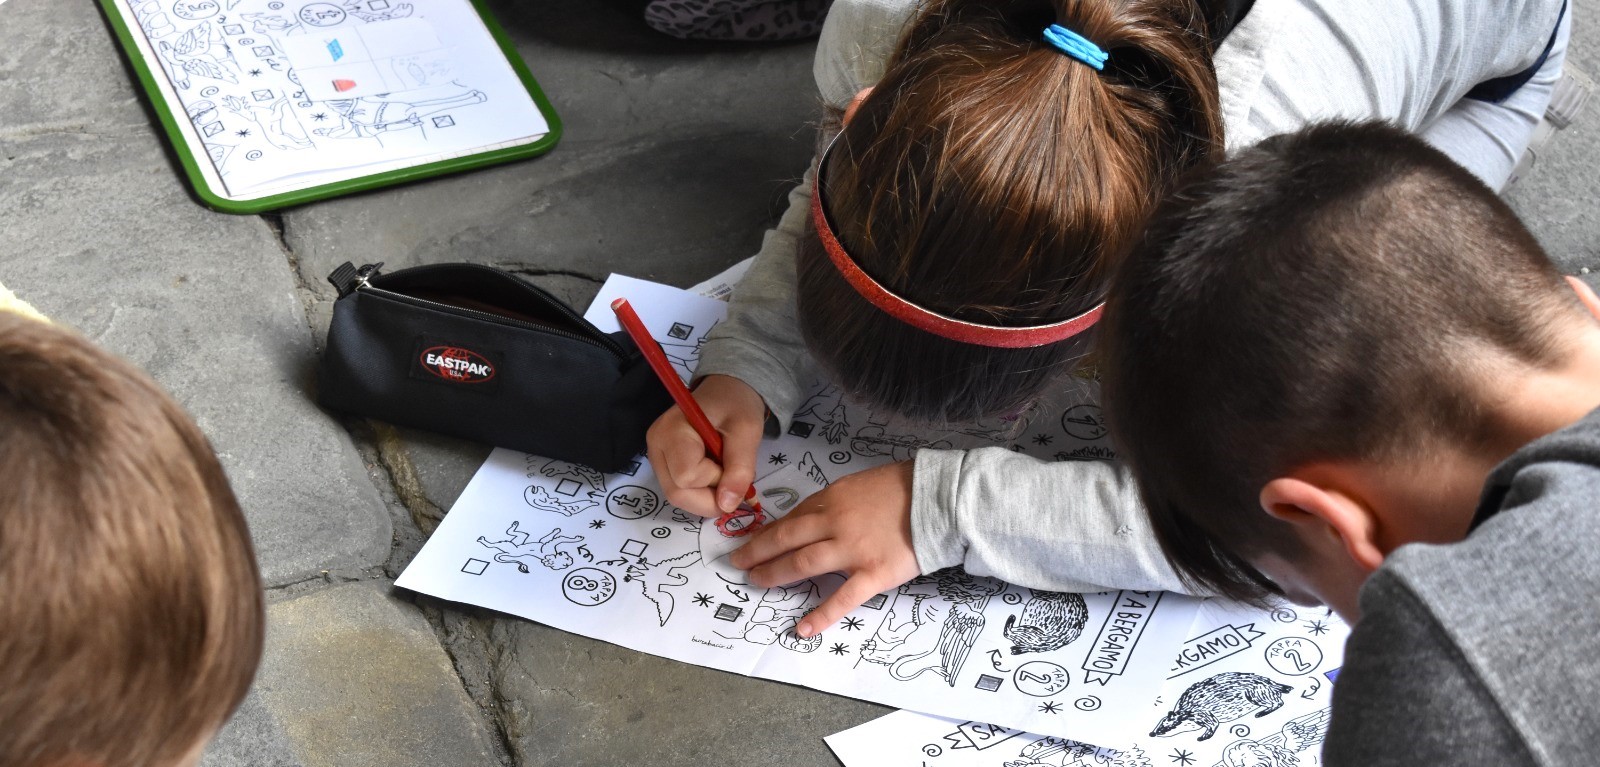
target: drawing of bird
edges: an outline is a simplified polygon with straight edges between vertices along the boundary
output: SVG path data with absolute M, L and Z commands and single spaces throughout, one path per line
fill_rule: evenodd
M 1327 732 L 1330 713 L 1328 709 L 1322 709 L 1315 713 L 1289 721 L 1281 729 L 1285 747 L 1296 752 L 1305 750 L 1322 742 Z
M 638 564 L 627 566 L 623 582 L 637 582 L 641 587 L 643 596 L 655 606 L 660 625 L 665 626 L 675 609 L 675 594 L 668 588 L 677 588 L 687 584 L 689 578 L 681 573 L 699 564 L 701 560 L 700 552 L 696 550 L 680 556 L 652 563 L 642 559 Z M 663 572 L 662 565 L 670 565 Z
M 939 646 L 943 661 L 939 670 L 949 686 L 953 687 L 967 658 L 981 633 L 986 621 L 983 613 L 964 604 L 955 604 L 941 631 Z
M 238 79 L 231 69 L 223 64 L 222 59 L 232 60 L 231 51 L 212 28 L 210 22 L 206 21 L 185 33 L 172 45 L 162 40 L 158 45 L 160 55 L 170 63 L 175 84 L 186 90 L 190 87 L 190 76 L 204 77 L 236 84 Z

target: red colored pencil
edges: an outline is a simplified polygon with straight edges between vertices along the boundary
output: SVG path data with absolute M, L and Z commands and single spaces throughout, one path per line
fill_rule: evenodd
M 610 304 L 622 326 L 633 339 L 651 367 L 705 444 L 708 454 L 719 464 L 723 462 L 723 441 L 720 434 L 696 402 L 690 390 L 685 386 L 660 346 L 650 334 L 636 312 L 625 298 L 618 298 Z M 747 490 L 744 497 L 745 503 L 762 518 L 767 516 L 757 497 L 753 483 Z M 722 522 L 735 513 L 729 513 L 719 523 L 719 528 L 724 528 Z

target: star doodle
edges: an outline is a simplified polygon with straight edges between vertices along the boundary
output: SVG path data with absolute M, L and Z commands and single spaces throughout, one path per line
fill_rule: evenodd
M 1173 753 L 1168 758 L 1174 763 L 1181 765 L 1190 765 L 1194 763 L 1194 758 L 1191 752 L 1186 751 L 1179 749 L 1175 749 Z
M 860 630 L 863 625 L 863 620 L 857 617 L 846 617 L 842 623 L 843 628 L 847 630 Z
M 769 464 L 777 466 L 786 465 L 788 462 L 786 455 L 781 453 L 770 455 L 769 460 Z
M 836 655 L 845 655 L 849 654 L 849 648 L 843 643 L 836 643 L 830 647 L 830 652 Z
M 1026 452 L 1023 446 L 1019 444 L 1012 444 L 1009 449 L 1014 452 L 1021 453 Z
M 327 113 L 323 112 L 319 112 L 312 115 L 312 119 L 315 121 L 324 121 L 328 119 Z
M 260 77 L 262 74 L 262 70 L 258 69 L 253 69 L 248 71 L 248 74 L 253 77 Z
M 603 529 L 606 525 L 606 520 L 594 520 L 589 523 L 589 527 L 592 529 Z
M 1033 439 L 1034 444 L 1041 446 L 1049 446 L 1053 441 L 1053 436 L 1046 434 L 1038 434 Z
M 1042 704 L 1038 707 L 1039 712 L 1053 714 L 1059 713 L 1060 709 L 1060 705 L 1054 701 L 1049 701 Z
M 1315 620 L 1306 622 L 1305 627 L 1311 634 L 1320 636 L 1328 632 L 1329 628 L 1324 621 L 1318 620 Z
M 238 137 L 248 137 L 251 135 L 251 131 L 248 129 L 241 129 L 235 132 Z
M 706 607 L 710 606 L 713 600 L 711 596 L 706 594 L 697 592 L 693 599 L 695 603 L 701 606 Z

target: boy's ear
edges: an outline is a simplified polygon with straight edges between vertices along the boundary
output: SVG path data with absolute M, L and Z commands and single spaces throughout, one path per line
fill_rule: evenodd
M 873 87 L 869 86 L 860 90 L 852 99 L 845 109 L 843 114 L 842 121 L 844 125 L 848 125 L 853 118 L 861 103 L 871 94 Z
M 1574 276 L 1567 276 L 1566 279 L 1573 289 L 1584 306 L 1596 319 L 1600 321 L 1600 298 L 1589 285 L 1579 278 Z
M 1293 476 L 1274 478 L 1264 485 L 1259 496 L 1259 503 L 1264 511 L 1275 518 L 1296 526 L 1304 540 L 1317 543 L 1319 537 L 1331 544 L 1327 537 L 1337 537 L 1351 559 L 1370 573 L 1382 564 L 1384 556 L 1375 541 L 1375 521 L 1373 515 L 1357 500 L 1336 489 Z

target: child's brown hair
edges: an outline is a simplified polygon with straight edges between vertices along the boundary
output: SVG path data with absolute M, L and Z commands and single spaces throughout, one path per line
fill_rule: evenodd
M 1180 575 L 1196 589 L 1256 601 L 1277 590 L 1247 560 L 1268 552 L 1292 561 L 1301 548 L 1287 526 L 1260 509 L 1259 492 L 1269 480 L 1316 461 L 1375 461 L 1416 457 L 1440 446 L 1486 448 L 1507 431 L 1488 414 L 1481 382 L 1497 370 L 1547 367 L 1565 351 L 1561 324 L 1583 312 L 1564 279 L 1511 210 L 1475 177 L 1423 141 L 1387 125 L 1334 123 L 1270 139 L 1213 169 L 1199 171 L 1160 209 L 1146 236 L 1116 274 L 1100 341 L 1105 404 L 1119 454 L 1133 472 L 1161 547 Z
M 261 654 L 264 621 L 261 586 L 244 517 L 209 444 L 189 417 L 146 375 L 70 331 L 7 312 L 0 312 L 0 514 L 0 723 L 0 764 L 33 767 L 82 764 L 152 767 L 176 764 L 219 727 L 243 699 Z
M 1102 301 L 1109 270 L 1134 241 L 1171 178 L 1220 151 L 1223 136 L 1206 21 L 1195 0 L 932 0 L 911 21 L 881 80 L 838 137 L 820 184 L 841 244 L 857 264 L 893 293 L 933 311 L 970 322 L 1009 326 L 1039 325 L 1078 315 Z M 1091 335 L 1032 349 L 997 349 L 951 341 L 907 326 L 866 302 L 842 279 L 813 233 L 803 240 L 798 258 L 798 298 L 802 329 L 815 356 L 852 395 L 926 421 L 960 421 L 1015 411 L 1037 396 L 1087 351 Z M 1110 54 L 1101 72 L 1047 45 L 1042 32 L 1053 22 L 1074 30 Z

